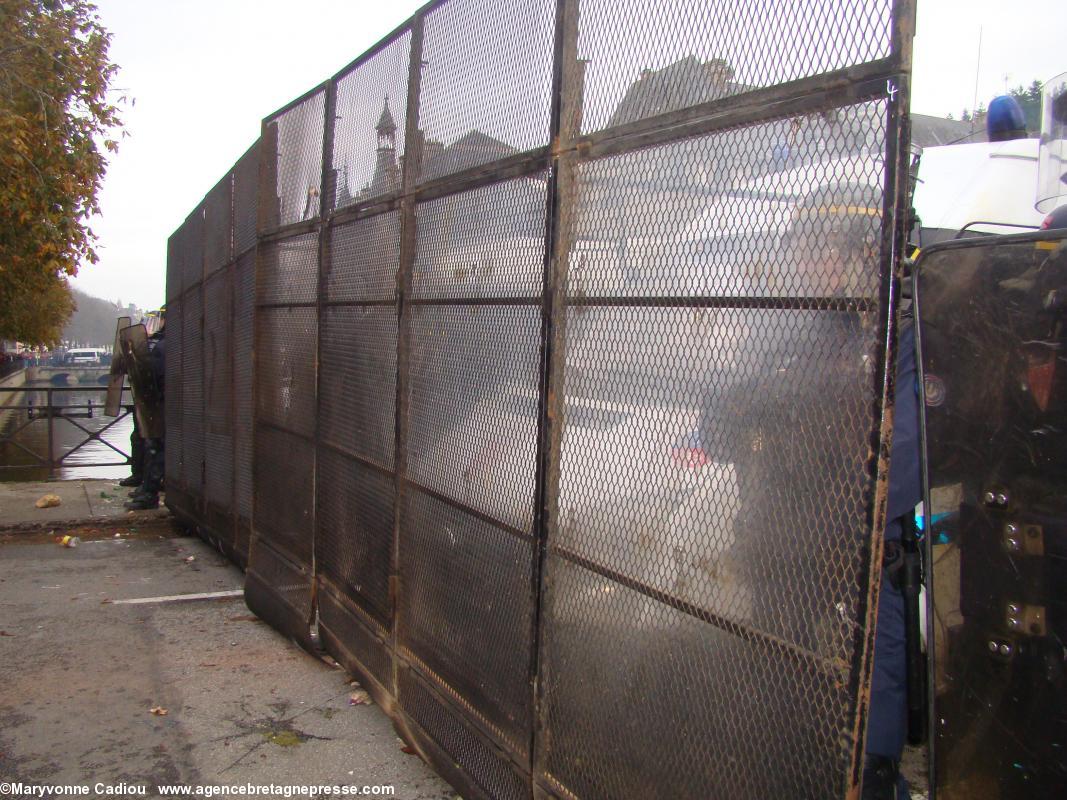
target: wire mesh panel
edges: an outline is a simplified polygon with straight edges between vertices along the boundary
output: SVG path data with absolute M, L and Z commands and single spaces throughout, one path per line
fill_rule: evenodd
M 182 266 L 182 291 L 187 292 L 202 280 L 204 272 L 204 204 L 202 203 L 187 218 L 183 226 L 183 257 L 180 262 Z
M 321 351 L 321 389 L 320 420 L 322 441 L 371 462 L 389 471 L 393 465 L 395 437 L 396 312 L 392 306 L 331 307 L 323 315 L 323 341 Z
M 234 448 L 234 499 L 238 528 L 251 523 L 252 511 L 253 349 L 253 328 L 255 288 L 255 250 L 243 254 L 234 265 L 233 292 L 233 400 L 234 418 L 233 422 Z
M 182 374 L 183 352 L 182 340 L 183 324 L 182 304 L 180 299 L 175 299 L 168 302 L 166 324 L 166 347 L 168 352 L 165 361 L 165 384 L 166 388 L 165 409 L 166 442 L 165 451 L 165 475 L 171 487 L 184 484 L 183 463 L 183 441 L 184 435 L 182 411 L 183 387 Z M 170 274 L 172 262 L 168 260 L 168 278 Z
M 315 310 L 308 308 L 268 308 L 258 310 L 258 356 L 256 366 L 256 419 L 307 436 L 313 435 L 315 424 Z M 270 468 L 288 469 L 284 462 Z
M 708 2 L 704 0 L 662 0 L 653 4 L 632 0 L 579 0 L 578 58 L 582 60 L 582 132 L 591 132 L 813 76 L 890 56 L 892 0 L 867 0 L 830 4 L 820 0 L 760 0 L 748 3 Z
M 412 282 L 408 415 L 407 478 L 399 540 L 401 582 L 405 588 L 398 611 L 401 653 L 423 680 L 443 695 L 431 708 L 421 698 L 425 691 L 407 695 L 401 683 L 400 701 L 415 719 L 434 719 L 432 737 L 442 726 L 475 726 L 494 746 L 454 747 L 472 735 L 435 740 L 484 790 L 494 794 L 502 790 L 501 775 L 513 775 L 509 764 L 482 757 L 498 746 L 522 763 L 528 759 L 532 712 L 529 686 L 533 585 L 535 494 L 544 246 L 545 181 L 535 175 L 427 202 L 417 208 L 418 247 Z M 443 698 L 459 697 L 458 705 Z
M 314 448 L 310 441 L 290 433 L 258 424 L 254 441 L 255 466 L 253 537 L 250 549 L 245 591 L 248 605 L 261 616 L 299 640 L 307 642 L 311 617 L 312 547 L 314 488 Z
M 391 572 L 394 517 L 393 471 L 395 442 L 396 310 L 390 306 L 328 307 L 322 321 L 320 427 L 320 479 L 318 483 L 319 525 L 315 546 L 321 574 L 373 616 L 378 624 L 391 628 L 391 609 L 387 590 Z
M 260 152 L 266 168 L 261 173 L 261 200 L 261 230 L 314 219 L 319 215 L 319 209 L 325 103 L 325 91 L 319 90 L 278 115 L 266 123 L 266 134 L 261 143 L 261 149 L 273 147 L 273 152 Z
M 256 242 L 258 205 L 259 163 L 259 140 L 238 160 L 233 169 L 233 254 L 237 258 L 247 252 Z
M 396 277 L 399 267 L 400 221 L 398 212 L 389 212 L 338 226 L 331 231 L 330 259 L 326 279 L 326 298 L 329 302 L 394 300 L 396 290 Z
M 419 300 L 485 298 L 537 298 L 543 291 L 544 233 L 547 174 L 537 173 L 530 176 L 444 197 L 422 205 L 419 211 L 419 247 L 412 280 L 412 295 Z
M 204 285 L 204 313 L 203 358 L 205 402 L 205 498 L 221 511 L 232 511 L 233 471 L 232 347 L 230 332 L 232 271 L 227 269 L 210 276 Z M 219 532 L 232 536 L 232 530 Z
M 168 303 L 172 302 L 178 298 L 181 293 L 183 274 L 182 257 L 183 231 L 180 227 L 168 238 L 167 247 L 167 267 L 165 292 Z
M 482 165 L 548 144 L 552 69 L 552 41 L 557 3 L 547 0 L 454 0 L 434 8 L 425 18 L 425 42 L 423 48 L 419 123 L 424 136 L 421 177 L 426 180 Z
M 204 388 L 204 377 L 202 355 L 202 303 L 200 286 L 183 294 L 181 319 L 182 325 L 181 349 L 182 435 L 181 441 L 182 455 L 182 474 L 185 489 L 194 499 L 202 497 L 204 446 L 204 415 L 203 410 Z
M 392 574 L 395 519 L 395 484 L 397 337 L 396 276 L 400 260 L 400 224 L 397 212 L 389 212 L 335 226 L 330 232 L 329 258 L 325 265 L 324 298 L 328 303 L 321 316 L 319 435 L 317 498 L 316 563 L 320 586 L 320 629 L 329 651 L 370 677 L 373 690 L 393 693 L 392 646 L 393 609 L 389 591 Z
M 233 178 L 232 173 L 228 173 L 208 194 L 204 202 L 204 275 L 210 275 L 230 262 L 232 258 L 232 241 L 233 229 L 232 222 Z
M 314 303 L 317 296 L 317 275 L 318 243 L 316 234 L 307 234 L 261 245 L 259 249 L 260 265 L 256 289 L 259 304 L 278 303 L 284 304 Z
M 549 530 L 542 663 L 544 725 L 538 764 L 544 784 L 577 796 L 624 797 L 669 789 L 674 797 L 839 796 L 845 794 L 856 750 L 855 689 L 868 601 L 874 468 L 869 444 L 880 429 L 882 314 L 887 275 L 881 258 L 886 109 L 883 102 L 833 109 L 833 123 L 818 122 L 819 157 L 776 158 L 776 149 L 795 125 L 772 121 L 578 164 L 575 169 L 560 417 L 560 453 L 556 525 Z M 614 701 L 636 684 L 642 686 L 641 710 Z M 678 728 L 701 734 L 680 738 Z
M 261 244 L 257 247 L 255 331 L 253 474 L 253 513 L 246 596 L 249 607 L 308 646 L 312 613 L 312 589 L 315 483 L 316 384 L 318 321 L 315 306 L 309 305 L 318 299 L 318 235 L 306 234 Z M 305 142 L 312 134 L 305 130 Z
M 404 157 L 408 75 L 412 35 L 406 30 L 368 57 L 361 58 L 357 66 L 336 81 L 336 122 L 332 163 L 336 176 L 335 208 L 340 208 L 398 192 L 400 188 L 400 166 Z

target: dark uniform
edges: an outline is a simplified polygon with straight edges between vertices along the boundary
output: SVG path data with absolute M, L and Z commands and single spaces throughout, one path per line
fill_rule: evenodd
M 143 481 L 139 489 L 125 506 L 133 510 L 143 510 L 157 507 L 159 502 L 159 494 L 163 487 L 165 464 L 165 437 L 145 437 L 144 442 Z M 155 381 L 161 405 L 165 400 L 165 329 L 162 328 L 148 337 L 148 352 L 150 371 Z
M 900 327 L 898 342 L 894 423 L 885 532 L 885 566 L 880 590 L 870 704 L 868 716 L 864 797 L 873 800 L 907 797 L 907 785 L 897 773 L 907 731 L 906 681 L 905 602 L 899 584 L 902 566 L 902 554 L 899 548 L 904 521 L 913 511 L 921 499 L 919 413 L 914 329 L 911 317 L 905 317 Z

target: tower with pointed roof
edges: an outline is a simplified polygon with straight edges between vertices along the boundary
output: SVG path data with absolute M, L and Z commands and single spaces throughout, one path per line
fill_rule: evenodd
M 397 127 L 390 109 L 388 96 L 386 96 L 382 113 L 375 128 L 377 135 L 377 154 L 375 170 L 369 189 L 372 196 L 390 193 L 396 191 L 400 186 L 399 172 L 396 155 L 396 137 Z

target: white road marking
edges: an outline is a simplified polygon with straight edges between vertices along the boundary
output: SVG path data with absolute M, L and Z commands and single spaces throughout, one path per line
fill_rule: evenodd
M 114 600 L 111 604 L 144 604 L 213 599 L 237 597 L 243 596 L 243 589 L 235 589 L 226 591 L 198 593 L 119 600 Z

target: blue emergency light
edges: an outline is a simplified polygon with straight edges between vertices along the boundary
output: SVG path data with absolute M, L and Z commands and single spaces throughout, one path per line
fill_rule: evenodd
M 1026 138 L 1027 134 L 1025 116 L 1021 106 L 1015 98 L 1009 95 L 1002 95 L 993 99 L 988 110 L 986 120 L 987 135 L 990 142 L 995 142 Z

